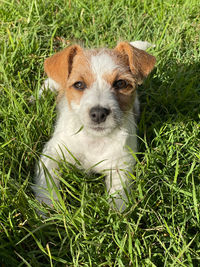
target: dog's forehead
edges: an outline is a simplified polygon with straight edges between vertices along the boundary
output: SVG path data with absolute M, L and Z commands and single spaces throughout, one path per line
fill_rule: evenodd
M 117 69 L 121 69 L 120 70 L 128 68 L 126 63 L 121 56 L 120 58 L 118 54 L 118 53 L 111 49 L 107 49 L 103 48 L 104 49 L 85 50 L 85 55 L 87 58 L 90 65 L 91 70 L 94 76 L 102 77 L 106 74 L 110 74 Z
M 117 65 L 112 56 L 107 53 L 104 51 L 101 52 L 95 55 L 92 55 L 90 59 L 91 68 L 94 74 L 99 75 L 97 76 L 102 76 L 106 73 L 111 73 L 115 68 L 116 70 Z

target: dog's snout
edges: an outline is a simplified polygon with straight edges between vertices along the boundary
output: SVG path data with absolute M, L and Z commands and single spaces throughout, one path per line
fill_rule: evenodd
M 91 120 L 96 123 L 100 123 L 105 121 L 107 117 L 110 113 L 110 109 L 105 108 L 98 106 L 91 108 L 90 112 L 89 113 Z

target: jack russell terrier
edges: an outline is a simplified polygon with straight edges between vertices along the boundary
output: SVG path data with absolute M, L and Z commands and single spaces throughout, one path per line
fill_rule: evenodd
M 44 67 L 45 71 L 48 76 L 41 91 L 46 87 L 58 91 L 58 98 L 57 102 L 58 112 L 57 120 L 52 138 L 47 142 L 43 150 L 41 158 L 36 171 L 36 180 L 33 189 L 38 200 L 49 205 L 53 204 L 51 198 L 58 200 L 58 198 L 53 186 L 59 187 L 59 179 L 56 175 L 56 170 L 58 167 L 58 161 L 64 156 L 67 161 L 73 164 L 78 160 L 83 168 L 87 170 L 92 170 L 97 173 L 104 173 L 107 190 L 114 200 L 113 204 L 121 211 L 125 210 L 129 185 L 127 172 L 131 170 L 135 163 L 135 160 L 130 151 L 137 152 L 136 120 L 139 110 L 139 103 L 136 90 L 139 83 L 140 85 L 153 69 L 156 61 L 153 56 L 144 51 L 150 44 L 145 42 L 137 41 L 131 43 L 121 42 L 113 49 L 95 49 L 87 50 L 82 48 L 78 45 L 73 45 L 68 47 L 45 60 Z

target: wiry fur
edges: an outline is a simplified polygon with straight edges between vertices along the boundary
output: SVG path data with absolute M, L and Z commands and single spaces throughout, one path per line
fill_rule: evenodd
M 115 49 L 111 50 L 106 49 L 98 50 L 85 50 L 78 46 L 72 46 L 60 52 L 46 60 L 45 65 L 45 70 L 49 77 L 46 82 L 55 89 L 59 91 L 58 102 L 58 116 L 53 136 L 45 146 L 36 173 L 36 184 L 34 188 L 36 196 L 39 201 L 51 204 L 51 201 L 47 193 L 47 182 L 51 185 L 51 180 L 45 177 L 44 164 L 57 186 L 59 186 L 59 181 L 54 173 L 57 166 L 57 161 L 64 156 L 66 160 L 75 164 L 74 156 L 80 162 L 83 168 L 106 174 L 105 180 L 108 192 L 116 197 L 115 202 L 118 209 L 124 209 L 125 207 L 123 200 L 126 200 L 126 195 L 123 187 L 128 185 L 126 171 L 130 171 L 135 163 L 133 156 L 129 152 L 129 148 L 136 153 L 137 149 L 136 126 L 136 116 L 139 109 L 139 104 L 136 92 L 137 83 L 141 83 L 142 79 L 148 75 L 153 68 L 155 61 L 154 57 L 124 42 L 119 44 Z M 96 123 L 91 119 L 90 112 L 93 107 L 102 107 L 110 111 L 104 121 Z M 116 80 L 125 80 L 128 85 L 120 90 L 116 90 L 113 85 Z M 77 90 L 73 85 L 78 81 L 83 81 L 86 85 L 85 90 Z M 53 192 L 54 198 L 57 198 L 56 193 Z

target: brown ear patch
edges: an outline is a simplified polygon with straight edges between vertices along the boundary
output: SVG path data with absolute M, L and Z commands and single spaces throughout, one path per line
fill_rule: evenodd
M 55 81 L 62 87 L 64 87 L 66 83 L 68 77 L 71 72 L 73 63 L 73 59 L 78 53 L 82 53 L 82 49 L 81 47 L 77 45 L 73 45 L 61 51 L 46 59 L 44 63 L 44 67 L 45 71 L 49 78 L 53 79 Z
M 131 71 L 138 79 L 138 83 L 142 83 L 143 79 L 149 75 L 149 74 L 153 69 L 156 62 L 156 61 L 155 57 L 142 50 L 136 48 L 130 45 L 129 43 L 125 42 L 120 42 L 114 50 L 120 54 L 120 56 L 124 57 L 129 65 Z

